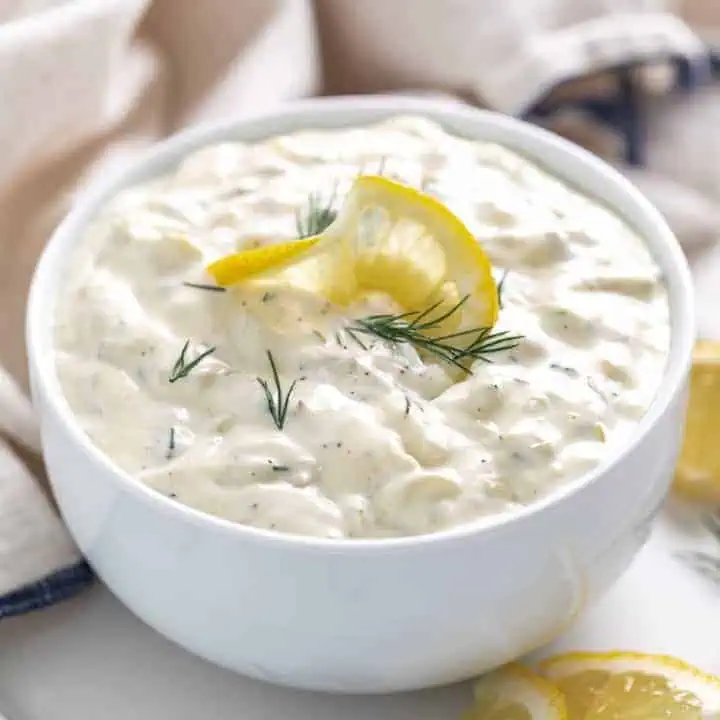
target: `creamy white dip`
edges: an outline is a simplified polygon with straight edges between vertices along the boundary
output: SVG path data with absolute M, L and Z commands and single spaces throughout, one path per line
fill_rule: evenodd
M 512 151 L 497 145 L 456 138 L 424 118 L 398 117 L 373 127 L 299 132 L 251 144 L 231 142 L 195 151 L 169 176 L 122 193 L 97 218 L 75 254 L 56 313 L 57 370 L 69 404 L 92 441 L 122 469 L 177 502 L 245 525 L 328 538 L 391 537 L 433 532 L 524 506 L 595 467 L 618 439 L 632 431 L 653 398 L 662 377 L 668 348 L 668 305 L 661 275 L 640 237 L 619 217 Z M 363 307 L 342 310 L 315 296 L 245 284 L 223 293 L 182 284 L 201 281 L 206 263 L 234 250 L 296 238 L 296 211 L 306 205 L 309 191 L 328 192 L 336 185 L 339 200 L 359 170 L 375 171 L 382 162 L 385 174 L 432 192 L 458 214 L 486 248 L 498 278 L 506 272 L 498 327 L 525 336 L 517 348 L 474 365 L 472 375 L 458 381 L 432 360 L 422 360 L 409 345 L 396 346 L 366 338 L 367 351 L 349 339 L 343 328 Z M 257 377 L 270 379 L 267 351 L 276 359 L 284 388 L 297 379 L 283 430 L 276 428 Z M 167 380 L 186 340 L 188 360 L 211 346 L 217 348 L 185 377 L 172 384 Z

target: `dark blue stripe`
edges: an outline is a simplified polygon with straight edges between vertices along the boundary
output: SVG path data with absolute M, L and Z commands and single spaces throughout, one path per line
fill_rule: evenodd
M 714 78 L 720 78 L 720 49 L 716 50 L 712 50 L 710 53 L 710 70 Z
M 678 57 L 674 58 L 673 62 L 676 74 L 676 88 L 687 93 L 697 88 L 707 84 L 713 79 L 713 51 L 709 50 L 706 56 L 697 58 Z
M 624 142 L 624 159 L 629 165 L 640 166 L 645 165 L 647 143 L 643 91 L 631 70 L 639 63 L 630 63 L 607 70 L 615 73 L 618 80 L 618 89 L 615 96 L 607 99 L 589 98 L 568 99 L 559 101 L 552 101 L 552 90 L 544 96 L 524 114 L 524 118 L 532 122 L 542 122 L 563 111 L 580 110 L 597 123 L 618 133 Z M 720 76 L 720 51 L 708 50 L 705 55 L 694 57 L 675 56 L 664 58 L 675 71 L 675 82 L 673 90 L 677 92 L 689 92 Z
M 630 68 L 623 68 L 618 71 L 619 91 L 617 114 L 617 124 L 624 140 L 626 162 L 632 166 L 642 166 L 646 164 L 647 137 L 642 92 L 637 83 Z
M 0 597 L 0 620 L 9 617 L 25 613 L 45 607 L 70 598 L 89 586 L 94 581 L 94 576 L 87 562 L 81 562 L 76 565 L 60 570 L 42 580 Z

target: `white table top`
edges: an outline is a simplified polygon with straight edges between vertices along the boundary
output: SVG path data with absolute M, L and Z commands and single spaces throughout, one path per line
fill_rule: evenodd
M 276 688 L 218 669 L 169 643 L 130 614 L 101 586 L 81 597 L 45 611 L 0 622 L 0 712 L 10 720 L 120 720 L 131 714 L 133 720 L 174 720 L 188 718 L 261 720 L 286 717 L 295 720 L 377 720 L 378 716 L 389 720 L 453 720 L 471 697 L 467 685 L 404 695 L 359 698 L 311 694 Z M 684 515 L 675 508 L 661 516 L 652 538 L 629 571 L 599 603 L 583 615 L 574 628 L 546 652 L 574 649 L 621 649 L 671 653 L 720 675 L 720 583 L 713 585 L 675 557 L 679 548 L 691 546 L 698 540 Z M 717 289 L 720 285 L 720 245 L 694 254 L 700 334 L 720 336 L 720 317 L 717 311 Z
M 172 645 L 131 615 L 103 588 L 97 587 L 84 596 L 42 612 L 0 623 L 0 711 L 10 720 L 119 720 L 130 714 L 134 720 L 158 720 L 184 718 L 260 720 L 283 717 L 313 720 L 356 720 L 397 719 L 430 720 L 456 718 L 470 697 L 467 685 L 404 695 L 359 698 L 311 694 L 276 688 L 220 670 Z M 572 649 L 626 649 L 673 653 L 712 672 L 720 673 L 720 587 L 704 579 L 676 557 L 677 550 L 690 545 L 690 535 L 666 511 L 648 545 L 622 580 L 549 651 Z

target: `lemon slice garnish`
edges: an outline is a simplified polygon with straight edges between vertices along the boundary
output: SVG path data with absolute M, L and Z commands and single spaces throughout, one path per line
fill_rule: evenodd
M 698 720 L 715 717 L 720 711 L 720 679 L 672 657 L 623 652 L 609 653 L 571 653 L 546 660 L 540 666 L 540 672 L 562 691 L 570 720 L 655 720 L 659 718 L 676 718 L 680 720 Z
M 347 305 L 369 293 L 380 292 L 387 294 L 401 307 L 419 312 L 436 304 L 435 315 L 439 317 L 465 299 L 460 310 L 451 314 L 435 331 L 447 332 L 472 327 L 493 327 L 498 315 L 497 291 L 488 257 L 473 235 L 448 208 L 432 196 L 382 176 L 363 175 L 356 178 L 336 219 L 323 233 L 314 237 L 262 248 L 263 256 L 256 251 L 244 251 L 220 259 L 207 268 L 218 284 L 229 285 L 260 275 L 319 294 L 340 305 Z
M 680 492 L 695 499 L 720 502 L 720 446 L 717 435 L 717 429 L 720 425 L 720 341 L 703 340 L 697 343 L 694 352 L 690 386 L 690 398 L 686 422 L 684 443 L 676 471 L 675 486 Z
M 284 266 L 317 243 L 317 238 L 306 238 L 295 241 L 245 250 L 224 257 L 208 266 L 208 270 L 218 284 L 222 286 L 229 286 L 268 270 Z
M 481 678 L 474 686 L 475 701 L 472 707 L 462 715 L 462 720 L 567 720 L 564 700 L 560 692 L 553 684 L 529 670 L 519 665 L 509 665 Z

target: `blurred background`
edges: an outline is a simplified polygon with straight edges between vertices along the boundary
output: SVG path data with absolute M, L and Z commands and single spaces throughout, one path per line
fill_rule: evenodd
M 720 121 L 720 55 L 720 2 L 713 0 L 396 0 L 385 3 L 357 0 L 0 0 L 0 207 L 0 304 L 0 361 L 21 384 L 26 383 L 22 331 L 26 287 L 38 253 L 75 193 L 95 175 L 127 161 L 156 140 L 195 123 L 261 112 L 284 100 L 311 95 L 392 92 L 435 94 L 441 101 L 470 103 L 529 119 L 580 142 L 622 168 L 666 214 L 688 251 L 711 243 L 720 224 L 720 142 L 716 128 Z

